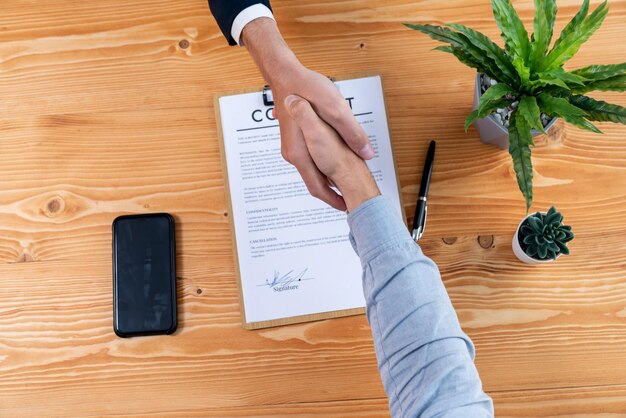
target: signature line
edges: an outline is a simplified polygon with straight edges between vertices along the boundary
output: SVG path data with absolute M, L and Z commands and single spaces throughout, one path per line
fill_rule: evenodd
M 282 286 L 286 286 L 296 281 L 313 280 L 313 277 L 304 277 L 309 269 L 307 268 L 297 274 L 293 275 L 294 269 L 283 275 L 276 271 L 271 279 L 266 279 L 264 283 L 256 286 L 267 286 L 271 288 Z

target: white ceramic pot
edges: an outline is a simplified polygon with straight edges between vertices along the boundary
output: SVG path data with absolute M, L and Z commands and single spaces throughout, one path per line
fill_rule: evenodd
M 556 261 L 553 259 L 548 259 L 544 260 L 536 259 L 527 255 L 522 248 L 519 241 L 519 232 L 521 227 L 528 217 L 532 216 L 535 214 L 533 213 L 526 216 L 519 224 L 513 237 L 512 242 L 512 248 L 514 253 L 519 260 L 525 263 L 531 264 L 535 264 L 546 263 Z M 557 260 L 561 256 L 560 252 L 557 256 Z M 545 216 L 546 212 L 539 212 Z
M 509 138 L 508 129 L 504 127 L 501 123 L 497 122 L 492 114 L 482 119 L 477 119 L 474 124 L 479 134 L 481 142 L 497 146 L 503 149 L 509 149 Z M 475 88 L 473 106 L 473 110 L 477 110 L 481 94 L 481 74 L 477 73 L 475 81 Z M 558 118 L 553 118 L 544 129 L 547 133 L 556 122 Z M 542 133 L 534 129 L 531 130 L 533 137 Z

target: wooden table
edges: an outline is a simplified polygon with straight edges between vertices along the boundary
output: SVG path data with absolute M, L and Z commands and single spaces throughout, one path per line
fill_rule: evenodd
M 31 416 L 143 414 L 190 416 L 274 416 L 282 414 L 366 417 L 388 415 L 367 320 L 361 316 L 258 331 L 245 331 L 241 326 L 213 105 L 214 94 L 264 83 L 244 49 L 227 47 L 203 0 L 60 0 L 34 1 L 3 0 L 0 23 L 0 416 Z M 430 198 L 429 227 L 423 241 L 424 251 L 437 262 L 463 326 L 477 346 L 476 363 L 499 416 L 623 416 L 626 407 L 626 127 L 602 123 L 603 136 L 566 126 L 534 149 L 535 211 L 556 204 L 576 232 L 570 255 L 545 268 L 520 264 L 511 252 L 510 238 L 525 210 L 507 152 L 480 143 L 475 130 L 463 133 L 463 122 L 472 102 L 473 72 L 445 54 L 430 51 L 437 43 L 400 25 L 404 21 L 462 22 L 497 38 L 488 0 L 438 1 L 274 1 L 275 13 L 287 40 L 305 64 L 327 75 L 379 70 L 384 79 L 391 128 L 407 213 L 412 213 L 427 140 L 437 137 L 439 145 Z M 168 211 L 177 218 L 180 329 L 174 337 L 118 339 L 112 331 L 111 222 L 119 214 Z M 622 62 L 626 56 L 626 0 L 610 0 L 611 11 L 604 25 L 571 62 L 571 67 Z M 559 0 L 558 31 L 577 10 L 581 1 Z M 528 27 L 534 14 L 531 0 L 514 1 Z M 626 105 L 625 95 L 606 93 L 595 96 Z

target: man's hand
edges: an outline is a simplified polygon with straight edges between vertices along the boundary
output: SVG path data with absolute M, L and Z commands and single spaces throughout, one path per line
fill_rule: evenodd
M 336 131 L 323 121 L 319 117 L 308 102 L 299 96 L 290 95 L 285 100 L 286 110 L 302 131 L 307 149 L 313 161 L 322 174 L 328 177 L 340 190 L 344 198 L 348 211 L 351 211 L 367 200 L 380 194 L 377 186 L 365 162 L 354 153 L 338 135 Z
M 311 194 L 338 209 L 346 210 L 344 199 L 331 188 L 326 177 L 315 164 L 309 152 L 301 130 L 285 109 L 284 100 L 288 95 L 297 95 L 308 100 L 312 108 L 336 133 L 354 153 L 363 159 L 372 159 L 375 153 L 366 134 L 354 117 L 349 106 L 333 83 L 325 77 L 303 66 L 284 42 L 273 20 L 265 18 L 259 18 L 246 25 L 242 33 L 243 40 L 253 58 L 271 87 L 274 97 L 275 115 L 280 122 L 281 136 L 281 148 L 283 157 L 297 168 Z

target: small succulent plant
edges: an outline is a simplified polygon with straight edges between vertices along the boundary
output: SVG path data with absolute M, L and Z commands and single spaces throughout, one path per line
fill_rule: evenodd
M 574 237 L 571 227 L 562 223 L 563 217 L 553 205 L 545 215 L 539 212 L 529 216 L 520 228 L 520 239 L 522 248 L 526 254 L 530 257 L 541 260 L 555 259 L 560 254 L 569 254 L 569 250 L 567 246 L 567 242 L 571 241 Z
M 589 14 L 589 0 L 584 0 L 580 10 L 565 27 L 556 41 L 552 44 L 557 11 L 556 0 L 534 0 L 536 15 L 533 24 L 533 33 L 529 36 L 525 26 L 513 7 L 510 0 L 491 0 L 494 17 L 501 32 L 504 48 L 491 41 L 487 36 L 464 25 L 452 24 L 441 26 L 426 24 L 404 24 L 409 28 L 422 32 L 436 40 L 448 44 L 434 49 L 454 55 L 461 62 L 496 82 L 482 94 L 478 108 L 466 118 L 465 129 L 477 119 L 486 117 L 500 108 L 515 107 L 508 122 L 509 147 L 519 187 L 525 198 L 528 211 L 532 202 L 532 178 L 531 149 L 533 145 L 532 128 L 544 133 L 545 117 L 559 117 L 580 128 L 601 133 L 591 121 L 605 121 L 626 124 L 626 108 L 588 97 L 585 93 L 597 90 L 604 91 L 626 91 L 626 63 L 603 65 L 593 65 L 567 72 L 562 65 L 575 55 L 581 46 L 600 27 L 608 12 L 608 6 L 606 0 Z

